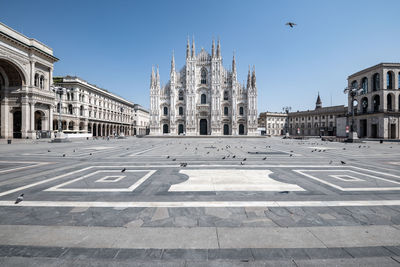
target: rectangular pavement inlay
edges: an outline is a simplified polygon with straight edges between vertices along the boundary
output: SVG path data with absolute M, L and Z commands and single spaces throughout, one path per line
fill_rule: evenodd
M 374 174 L 369 173 L 368 169 L 360 170 L 336 170 L 332 169 L 328 170 L 307 170 L 303 169 L 301 170 L 294 170 L 294 171 L 307 177 L 330 186 L 334 188 L 338 189 L 342 191 L 379 191 L 400 190 L 400 181 L 392 178 L 394 177 L 400 179 L 400 176 L 396 176 L 392 175 L 389 176 L 384 173 Z

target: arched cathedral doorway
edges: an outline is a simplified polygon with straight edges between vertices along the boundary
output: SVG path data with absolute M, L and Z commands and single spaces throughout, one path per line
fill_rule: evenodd
M 164 134 L 169 133 L 169 129 L 167 128 L 169 128 L 167 124 L 164 124 L 163 127 L 163 132 Z
M 241 124 L 239 126 L 239 135 L 244 135 L 244 126 L 245 125 Z
M 224 135 L 229 135 L 229 125 L 228 124 L 224 124 Z
M 200 135 L 207 135 L 207 120 L 205 119 L 201 119 L 200 122 Z
M 184 130 L 183 124 L 179 124 L 178 129 L 178 134 L 183 134 Z

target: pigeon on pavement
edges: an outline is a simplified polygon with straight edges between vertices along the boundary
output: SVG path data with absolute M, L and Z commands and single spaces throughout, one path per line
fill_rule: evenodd
M 23 202 L 24 194 L 20 194 L 22 195 L 18 196 L 15 202 L 15 204 L 17 204 L 21 202 L 22 200 Z

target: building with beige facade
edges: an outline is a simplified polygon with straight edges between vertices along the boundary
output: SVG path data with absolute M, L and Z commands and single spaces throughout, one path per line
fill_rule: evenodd
M 358 137 L 365 138 L 399 139 L 400 127 L 400 63 L 381 63 L 374 66 L 364 69 L 349 76 L 348 79 L 348 88 L 359 88 L 357 95 L 355 97 L 355 103 L 354 108 L 355 122 L 354 129 L 358 132 Z M 349 114 L 351 114 L 351 96 L 348 97 L 349 105 Z
M 0 138 L 35 138 L 37 130 L 51 133 L 53 127 L 52 122 L 53 113 L 55 102 L 55 94 L 51 89 L 52 81 L 53 65 L 58 59 L 53 56 L 53 50 L 44 44 L 36 40 L 23 35 L 5 25 L 0 22 L 0 131 Z
M 90 133 L 94 136 L 132 135 L 134 135 L 136 127 L 141 132 L 148 127 L 149 121 L 149 112 L 139 105 L 126 100 L 104 89 L 98 87 L 78 77 L 67 76 L 65 77 L 54 77 L 54 85 L 62 87 L 67 89 L 66 93 L 62 95 L 61 107 L 62 117 L 62 124 L 63 131 L 77 133 Z M 59 122 L 60 103 L 57 103 L 54 111 L 53 128 L 57 129 Z M 135 124 L 139 121 L 139 125 Z
M 264 128 L 265 130 L 265 134 L 275 136 L 279 135 L 283 135 L 286 133 L 287 125 L 287 113 L 273 112 L 261 112 L 259 116 L 259 128 Z
M 347 117 L 347 108 L 343 105 L 336 106 L 322 107 L 322 102 L 320 97 L 318 93 L 315 110 L 300 111 L 294 112 L 289 112 L 288 116 L 289 134 L 296 136 L 336 136 L 337 128 L 337 118 Z
M 133 134 L 136 135 L 148 135 L 150 130 L 150 115 L 149 111 L 138 104 L 134 104 L 134 109 L 133 128 Z

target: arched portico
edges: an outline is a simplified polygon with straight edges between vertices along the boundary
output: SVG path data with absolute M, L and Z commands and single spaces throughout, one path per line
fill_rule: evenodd
M 0 93 L 1 97 L 0 106 L 0 115 L 1 119 L 0 128 L 0 136 L 3 138 L 21 138 L 27 136 L 23 133 L 29 129 L 26 124 L 29 123 L 29 114 L 26 109 L 29 103 L 12 103 L 9 100 L 10 93 L 20 90 L 25 86 L 25 81 L 26 74 L 16 61 L 15 62 L 11 59 L 0 57 Z

